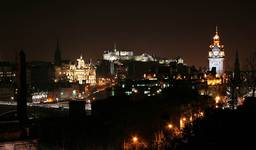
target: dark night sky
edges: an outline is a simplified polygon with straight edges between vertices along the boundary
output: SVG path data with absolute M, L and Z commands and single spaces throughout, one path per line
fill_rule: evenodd
M 256 3 L 241 1 L 209 1 L 203 0 L 185 1 L 181 0 L 175 1 L 131 1 L 104 1 L 102 2 L 94 0 L 89 1 L 61 0 L 10 0 L 0 3 L 0 60 L 14 60 L 16 51 L 24 47 L 27 54 L 28 60 L 52 60 L 54 51 L 56 46 L 56 39 L 60 39 L 62 49 L 64 58 L 71 59 L 77 58 L 81 52 L 88 58 L 101 58 L 104 50 L 112 48 L 115 41 L 120 49 L 134 50 L 138 53 L 146 52 L 152 54 L 164 57 L 182 56 L 187 64 L 199 66 L 208 66 L 207 58 L 208 48 L 214 34 L 216 25 L 219 26 L 220 35 L 225 46 L 226 58 L 226 63 L 232 66 L 233 62 L 234 50 L 239 50 L 243 62 L 251 50 L 255 50 L 256 20 Z

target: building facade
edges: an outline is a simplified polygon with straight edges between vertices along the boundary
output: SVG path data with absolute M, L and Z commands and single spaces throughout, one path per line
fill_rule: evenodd
M 67 80 L 71 83 L 77 82 L 80 84 L 84 84 L 95 85 L 96 83 L 96 67 L 91 63 L 85 63 L 85 62 L 82 56 L 79 56 L 81 57 L 77 59 L 77 63 L 73 64 L 64 64 L 60 67 L 56 67 L 55 70 L 55 77 L 56 77 L 55 81 L 57 82 L 62 79 L 66 79 Z
M 133 59 L 133 51 L 120 51 L 115 48 L 113 51 L 104 51 L 103 58 L 103 60 L 113 61 L 120 60 L 129 60 Z
M 213 42 L 210 46 L 209 45 L 210 49 L 208 53 L 209 67 L 210 72 L 211 71 L 216 71 L 217 74 L 222 75 L 223 75 L 224 71 L 224 56 L 225 58 L 224 49 L 224 45 L 221 45 L 220 40 L 220 35 L 219 37 L 217 26 L 216 28 L 216 32 L 214 37 L 213 38 Z
M 16 70 L 15 65 L 14 63 L 4 62 L 0 62 L 0 101 L 10 101 L 8 100 L 12 101 L 14 100 L 16 84 Z

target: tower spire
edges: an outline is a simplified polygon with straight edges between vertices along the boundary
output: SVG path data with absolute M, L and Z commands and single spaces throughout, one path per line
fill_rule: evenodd
M 218 26 L 216 26 L 215 33 L 214 38 L 213 36 L 213 41 L 214 45 L 219 45 L 220 43 L 220 37 L 218 33 Z
M 83 56 L 81 51 L 80 55 L 80 59 L 83 59 Z
M 118 50 L 117 49 L 116 43 L 114 41 L 114 51 Z
M 240 73 L 240 69 L 239 56 L 238 52 L 236 49 L 235 58 L 234 69 L 233 76 L 230 81 L 230 97 L 231 101 L 230 102 L 233 109 L 236 108 L 238 102 L 238 98 L 240 91 L 239 92 L 240 87 L 239 89 L 241 82 Z

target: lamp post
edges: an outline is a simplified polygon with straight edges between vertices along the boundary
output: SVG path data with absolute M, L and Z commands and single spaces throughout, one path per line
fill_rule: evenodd
M 132 141 L 135 146 L 135 150 L 137 150 L 138 139 L 137 136 L 134 136 L 132 139 Z
M 170 123 L 167 125 L 168 129 L 172 129 L 173 127 L 174 126 Z

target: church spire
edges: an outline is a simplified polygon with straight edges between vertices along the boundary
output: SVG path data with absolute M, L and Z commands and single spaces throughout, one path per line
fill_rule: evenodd
M 114 45 L 114 51 L 117 51 L 117 46 L 115 42 Z
M 80 59 L 83 59 L 83 52 L 81 52 L 80 55 Z

